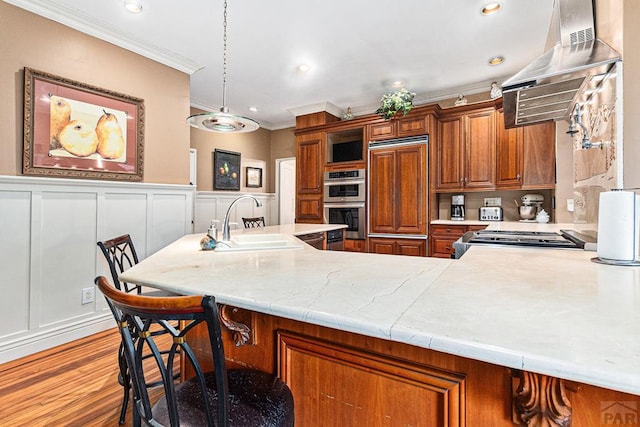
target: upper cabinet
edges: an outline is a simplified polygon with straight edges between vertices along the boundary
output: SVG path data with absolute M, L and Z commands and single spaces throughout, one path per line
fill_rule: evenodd
M 375 141 L 421 135 L 429 134 L 429 115 L 422 114 L 417 116 L 410 115 L 405 117 L 396 118 L 378 123 L 373 123 L 368 126 L 368 141 Z
M 439 192 L 466 191 L 485 191 L 499 189 L 534 189 L 555 188 L 555 122 L 550 122 L 509 129 L 504 129 L 504 117 L 502 111 L 486 107 L 475 110 L 466 107 L 465 112 L 447 112 L 438 119 L 438 135 L 435 140 L 436 148 L 436 175 L 435 190 Z
M 531 189 L 554 188 L 555 184 L 555 122 L 550 122 L 509 129 L 504 128 L 503 112 L 499 110 L 497 118 L 497 160 L 496 183 L 498 188 Z
M 495 158 L 495 112 L 493 108 L 486 109 L 441 117 L 438 123 L 438 137 L 436 141 L 436 160 L 437 176 L 436 189 L 442 191 L 457 191 L 479 189 L 487 190 L 495 188 L 495 171 L 496 167 Z

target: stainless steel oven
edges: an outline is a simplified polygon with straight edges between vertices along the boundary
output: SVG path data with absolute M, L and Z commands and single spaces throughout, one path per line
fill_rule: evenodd
M 334 203 L 324 203 L 324 215 L 325 223 L 332 224 L 346 224 L 345 238 L 352 239 L 364 239 L 366 222 L 365 213 L 365 201 L 360 202 Z
M 324 177 L 324 203 L 349 202 L 366 202 L 365 169 L 358 169 L 356 170 L 350 170 L 325 172 Z

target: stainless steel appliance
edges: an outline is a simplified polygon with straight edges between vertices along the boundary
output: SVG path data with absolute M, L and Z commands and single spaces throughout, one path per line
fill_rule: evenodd
M 460 258 L 471 245 L 500 245 L 536 248 L 574 249 L 591 250 L 595 250 L 596 237 L 571 230 L 560 230 L 560 232 L 522 231 L 496 230 L 480 230 L 467 232 L 457 241 L 453 243 L 456 259 Z
M 338 203 L 324 203 L 324 215 L 325 223 L 332 224 L 346 224 L 345 237 L 351 239 L 365 239 L 366 216 L 365 211 L 365 201 L 360 202 Z
M 527 194 L 521 197 L 522 206 L 519 206 L 520 222 L 536 222 L 536 216 L 538 212 L 542 209 L 542 205 L 544 200 L 543 196 L 539 194 Z
M 334 224 L 344 224 L 348 226 L 345 232 L 345 237 L 351 239 L 365 239 L 366 216 L 365 209 L 366 204 L 365 169 L 324 172 L 324 217 L 325 223 Z
M 465 216 L 464 195 L 452 195 L 451 210 L 451 220 L 465 220 Z
M 356 170 L 350 170 L 325 172 L 324 177 L 324 202 L 334 203 L 339 202 L 366 202 L 365 169 L 358 169 Z
M 484 206 L 479 208 L 479 219 L 482 221 L 503 221 L 503 212 L 502 207 L 492 206 Z

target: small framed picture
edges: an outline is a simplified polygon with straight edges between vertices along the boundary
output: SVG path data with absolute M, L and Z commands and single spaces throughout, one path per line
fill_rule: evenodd
M 213 186 L 214 190 L 231 190 L 240 191 L 240 163 L 241 157 L 240 153 L 216 149 L 215 148 L 214 155 Z
M 253 167 L 246 167 L 246 187 L 257 188 L 262 187 L 262 169 Z

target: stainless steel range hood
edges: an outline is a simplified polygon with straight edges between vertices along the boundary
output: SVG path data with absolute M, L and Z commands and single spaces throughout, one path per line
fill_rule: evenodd
M 621 60 L 621 55 L 595 36 L 592 0 L 555 0 L 554 11 L 559 36 L 556 45 L 518 73 L 502 84 L 505 127 L 510 128 L 544 121 L 568 119 L 576 103 L 584 103 L 589 89 L 597 87 L 602 80 L 602 76 L 610 71 L 616 62 Z

